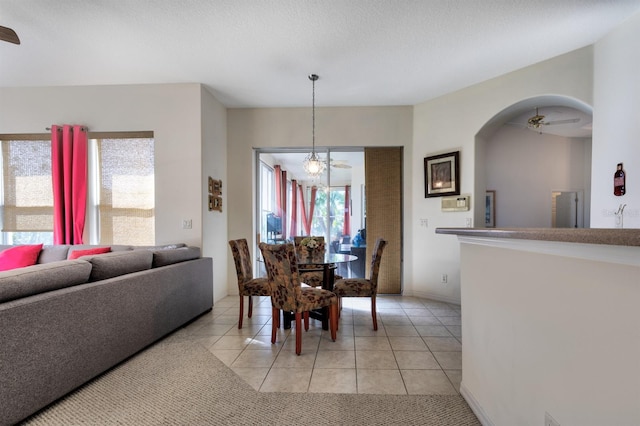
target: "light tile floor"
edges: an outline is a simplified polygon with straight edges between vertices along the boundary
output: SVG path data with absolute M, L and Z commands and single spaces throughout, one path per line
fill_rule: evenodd
M 247 303 L 245 298 L 245 316 L 242 329 L 237 328 L 239 296 L 230 296 L 216 303 L 212 311 L 202 316 L 183 330 L 192 339 L 197 339 L 256 390 L 263 392 L 304 392 L 395 394 L 457 394 L 462 376 L 461 365 L 461 335 L 460 306 L 414 297 L 379 295 L 377 299 L 378 319 L 378 330 L 373 332 L 369 298 L 344 298 L 337 339 L 332 342 L 328 331 L 323 331 L 319 321 L 311 319 L 309 330 L 303 331 L 302 354 L 296 357 L 294 327 L 290 330 L 279 329 L 276 344 L 271 344 L 271 305 L 268 297 L 254 298 L 253 318 L 246 318 Z

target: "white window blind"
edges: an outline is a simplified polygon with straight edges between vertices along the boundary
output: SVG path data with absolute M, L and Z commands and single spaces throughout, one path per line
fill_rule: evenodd
M 53 199 L 51 169 L 51 148 L 49 140 L 2 140 L 2 192 L 2 232 L 53 232 Z
M 137 138 L 133 139 L 97 139 L 98 154 L 99 184 L 98 210 L 99 214 L 99 244 L 153 245 L 155 241 L 154 184 L 154 140 L 150 138 Z

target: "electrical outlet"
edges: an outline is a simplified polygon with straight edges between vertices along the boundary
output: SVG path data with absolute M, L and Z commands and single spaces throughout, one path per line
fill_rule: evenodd
M 467 228 L 471 228 L 472 226 L 472 218 L 466 218 L 466 226 Z
M 192 229 L 192 220 L 190 219 L 183 219 L 182 222 L 182 228 L 185 229 Z
M 441 283 L 447 284 L 446 283 L 448 282 L 448 278 L 447 274 L 442 274 L 441 277 Z
M 420 226 L 424 227 L 428 227 L 428 219 L 420 219 Z
M 545 412 L 545 421 L 544 426 L 560 426 L 560 425 L 549 413 Z

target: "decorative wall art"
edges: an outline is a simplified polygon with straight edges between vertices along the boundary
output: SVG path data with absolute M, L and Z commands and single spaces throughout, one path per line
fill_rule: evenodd
M 425 198 L 430 197 L 437 197 L 460 194 L 459 163 L 459 151 L 442 154 L 426 157 L 424 160 L 425 186 Z
M 208 179 L 209 196 L 208 199 L 209 207 L 209 211 L 217 211 L 222 212 L 222 181 L 214 179 L 210 176 Z
M 486 190 L 486 200 L 485 223 L 485 228 L 495 228 L 495 190 Z

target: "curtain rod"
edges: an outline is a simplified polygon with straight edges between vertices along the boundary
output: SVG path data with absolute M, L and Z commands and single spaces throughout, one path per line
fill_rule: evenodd
M 81 127 L 81 130 L 84 131 L 88 131 L 88 128 L 86 127 Z M 49 127 L 44 128 L 48 131 L 51 131 L 51 128 Z M 61 127 L 58 128 L 61 129 Z

